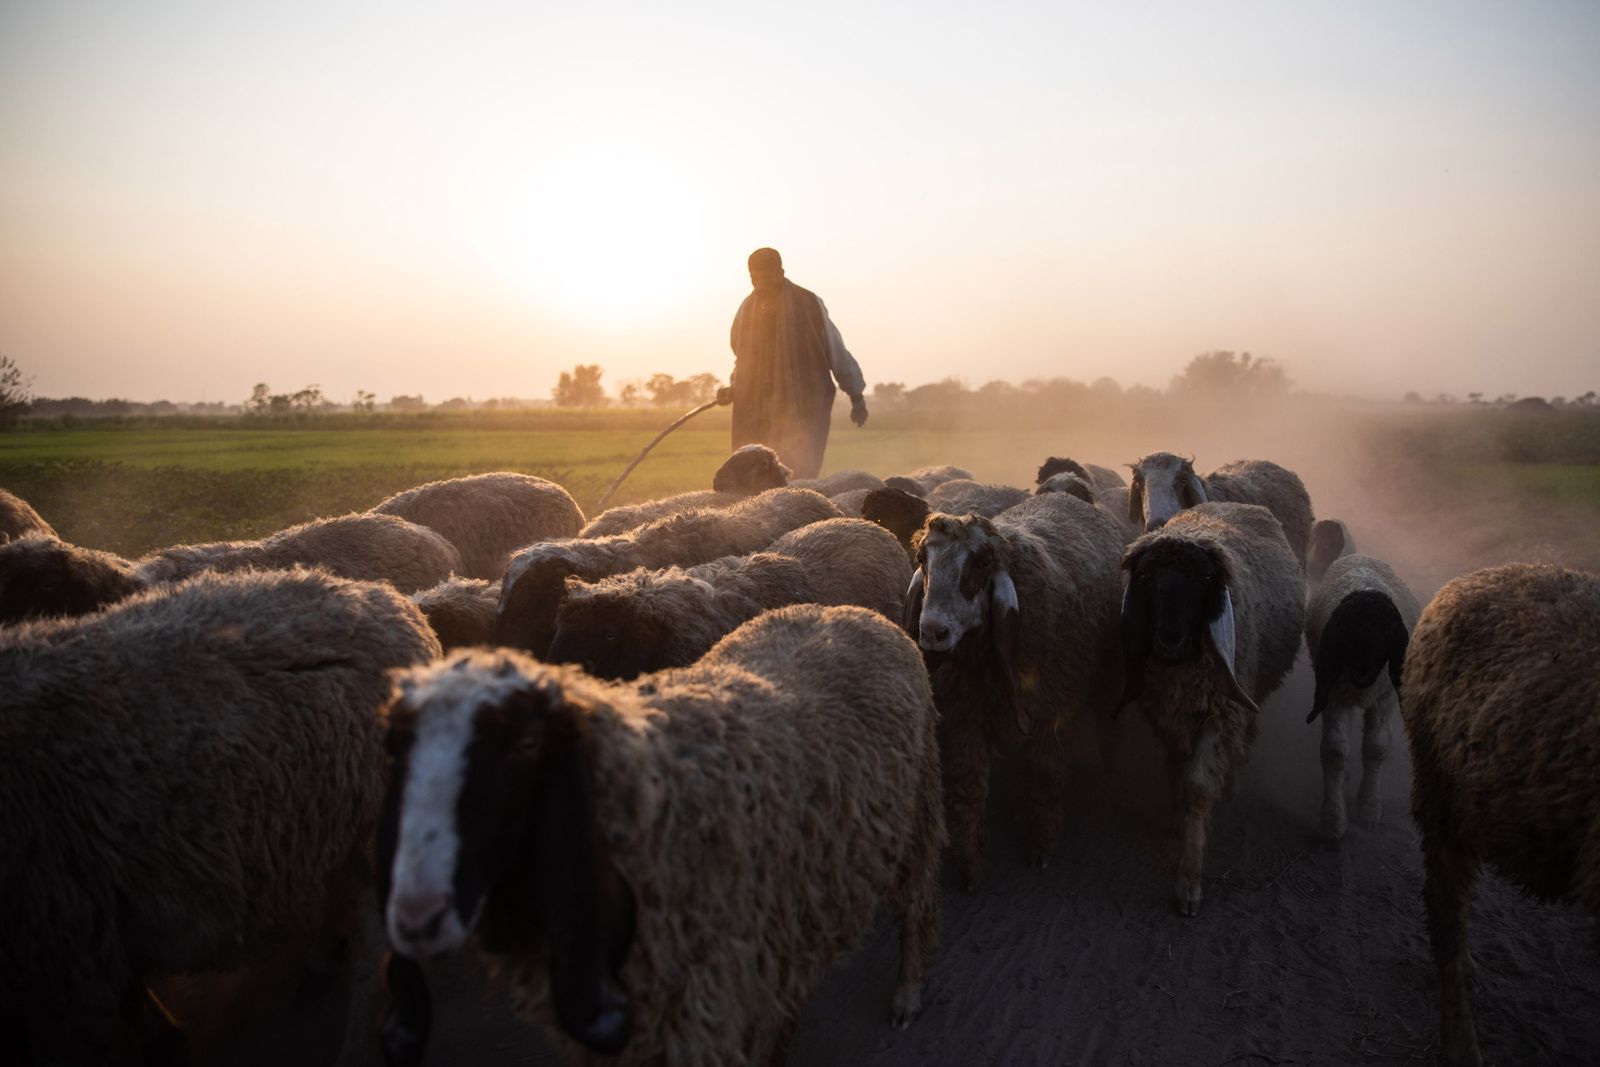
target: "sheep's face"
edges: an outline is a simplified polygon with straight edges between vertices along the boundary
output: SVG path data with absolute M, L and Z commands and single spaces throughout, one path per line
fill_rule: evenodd
M 973 515 L 958 517 L 939 514 L 930 516 L 916 543 L 916 558 L 921 581 L 922 605 L 915 632 L 919 645 L 928 652 L 950 652 L 966 634 L 982 629 L 990 619 L 997 598 L 1006 599 L 1014 610 L 1017 596 L 1006 569 L 1010 548 L 989 520 Z
M 1170 453 L 1158 452 L 1144 457 L 1131 466 L 1133 474 L 1129 498 L 1129 521 L 1141 527 L 1147 532 L 1160 528 L 1179 511 L 1207 501 L 1204 484 L 1195 472 L 1191 461 Z
M 930 510 L 926 500 L 918 494 L 887 486 L 869 491 L 862 503 L 862 516 L 892 533 L 901 544 L 909 549 L 913 537 L 922 529 Z
M 571 578 L 559 613 L 556 632 L 545 659 L 549 662 L 577 664 L 590 674 L 601 678 L 627 680 L 667 665 L 665 658 L 676 630 L 709 595 L 706 585 L 675 569 L 665 575 L 643 570 L 589 584 Z
M 43 534 L 31 534 L 0 546 L 0 625 L 51 616 L 75 616 L 89 613 L 136 593 L 143 585 L 129 573 L 127 565 L 104 553 L 78 548 Z
M 1355 547 L 1343 522 L 1336 520 L 1318 520 L 1313 527 L 1307 559 L 1307 575 L 1311 581 L 1320 581 L 1334 561 L 1355 551 Z
M 394 766 L 378 837 L 378 876 L 389 942 L 400 955 L 424 959 L 460 949 L 476 928 L 486 948 L 520 956 L 542 951 L 549 962 L 552 997 L 563 1028 L 598 1052 L 615 1053 L 627 1042 L 630 1005 L 619 975 L 634 934 L 635 900 L 631 889 L 612 863 L 598 824 L 585 709 L 567 699 L 552 672 L 515 654 L 472 651 L 400 675 L 398 694 L 390 708 L 388 742 Z
M 513 558 L 503 579 L 492 636 L 497 645 L 519 649 L 543 658 L 554 635 L 557 616 L 565 591 L 565 581 L 573 569 L 573 563 L 563 551 L 547 551 L 541 546 L 522 556 Z
M 1036 485 L 1042 485 L 1054 476 L 1063 473 L 1076 475 L 1086 483 L 1092 483 L 1092 479 L 1087 469 L 1083 465 L 1072 459 L 1060 457 L 1049 457 L 1039 468 L 1036 475 Z
M 1052 493 L 1061 493 L 1076 497 L 1091 505 L 1095 502 L 1092 489 L 1082 477 L 1072 473 L 1062 472 L 1051 475 L 1036 485 L 1035 495 L 1044 495 Z
M 786 487 L 792 472 L 781 461 L 775 451 L 763 444 L 744 445 L 732 453 L 714 474 L 712 486 L 714 491 L 751 495 L 755 495 L 768 489 Z

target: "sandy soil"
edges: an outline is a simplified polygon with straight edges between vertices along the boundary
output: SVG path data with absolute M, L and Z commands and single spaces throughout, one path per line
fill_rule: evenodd
M 1219 810 L 1209 851 L 1203 914 L 1187 921 L 1171 910 L 1166 787 L 1158 753 L 1139 722 L 1130 721 L 1115 774 L 1084 758 L 1057 858 L 1043 873 L 1024 867 L 1012 822 L 1016 802 L 1001 786 L 991 806 L 991 859 L 974 896 L 947 885 L 944 948 L 930 982 L 928 1011 L 910 1031 L 895 1031 L 885 1021 L 894 975 L 895 932 L 885 919 L 858 953 L 831 973 L 808 1007 L 789 1060 L 792 1065 L 871 1064 L 1317 1064 L 1433 1062 L 1437 1052 L 1435 978 L 1422 921 L 1420 858 L 1408 809 L 1409 771 L 1402 743 L 1384 771 L 1384 824 L 1374 833 L 1353 826 L 1340 847 L 1321 842 L 1316 831 L 1320 800 L 1319 729 L 1303 722 L 1310 698 L 1310 671 L 1303 661 L 1284 689 L 1267 703 L 1258 742 L 1236 799 Z M 1484 1055 L 1495 1064 L 1593 1064 L 1600 1058 L 1600 961 L 1593 920 L 1578 908 L 1535 905 L 1491 875 L 1478 886 L 1470 936 L 1481 979 L 1473 1001 Z M 282 968 L 251 980 L 233 976 L 168 994 L 175 1010 L 188 1015 L 204 1059 L 215 1064 L 327 1063 L 336 1042 L 337 1021 L 287 1004 Z M 518 1023 L 469 955 L 430 968 L 439 1010 L 429 1064 L 521 1065 L 556 1062 L 533 1027 Z

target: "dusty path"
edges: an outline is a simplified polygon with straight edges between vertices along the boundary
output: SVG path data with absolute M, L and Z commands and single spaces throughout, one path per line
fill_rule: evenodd
M 932 977 L 928 1011 L 910 1031 L 894 1031 L 884 1021 L 895 967 L 895 934 L 883 921 L 857 956 L 831 974 L 809 1005 L 791 1056 L 791 1065 L 1034 1064 L 1281 1064 L 1432 1063 L 1436 1055 L 1435 980 L 1421 919 L 1421 869 L 1408 808 L 1409 773 L 1403 750 L 1386 767 L 1384 825 L 1375 833 L 1353 827 L 1341 848 L 1321 844 L 1315 833 L 1320 794 L 1319 731 L 1303 722 L 1310 695 L 1310 672 L 1303 661 L 1284 690 L 1267 703 L 1261 736 L 1236 800 L 1219 810 L 1208 856 L 1205 905 L 1198 919 L 1180 919 L 1167 901 L 1173 876 L 1164 839 L 1168 803 L 1159 755 L 1138 722 L 1130 722 L 1117 775 L 1086 763 L 1071 797 L 1067 827 L 1056 859 L 1044 873 L 1024 868 L 1010 821 L 1014 801 L 1000 788 L 991 807 L 991 862 L 975 896 L 947 889 L 944 951 Z M 1470 939 L 1483 979 L 1474 999 L 1482 1047 L 1493 1064 L 1592 1064 L 1600 1060 L 1600 960 L 1591 919 L 1577 908 L 1536 906 L 1491 877 L 1479 884 Z M 518 1023 L 469 956 L 431 968 L 439 1010 L 429 1064 L 491 1066 L 554 1063 L 534 1028 Z M 282 1063 L 324 1063 L 330 1026 L 276 1023 L 232 1030 L 210 1058 L 217 1063 Z

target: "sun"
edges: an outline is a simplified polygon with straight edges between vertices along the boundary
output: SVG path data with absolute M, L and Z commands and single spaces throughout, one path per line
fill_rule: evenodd
M 692 297 L 712 266 L 708 236 L 709 196 L 679 159 L 645 145 L 596 141 L 539 162 L 526 183 L 507 196 L 513 205 L 493 221 L 497 265 L 524 294 L 562 315 L 619 324 L 657 315 Z

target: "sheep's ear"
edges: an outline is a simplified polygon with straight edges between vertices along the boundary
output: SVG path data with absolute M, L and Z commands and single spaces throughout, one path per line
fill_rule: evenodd
M 1208 623 L 1208 634 L 1211 650 L 1224 668 L 1232 696 L 1246 706 L 1254 713 L 1259 714 L 1259 706 L 1244 690 L 1236 676 L 1234 663 L 1236 644 L 1235 621 L 1230 589 L 1223 585 L 1221 611 Z
M 633 890 L 613 863 L 598 818 L 593 771 L 581 719 L 574 708 L 572 714 L 553 716 L 549 722 L 533 802 L 533 857 L 535 916 L 550 948 L 549 967 L 552 999 L 559 1022 L 570 1035 L 599 1054 L 615 1054 L 624 1047 L 631 1033 L 632 1004 L 619 975 L 635 934 L 636 902 Z
M 901 622 L 903 628 L 914 641 L 918 640 L 921 614 L 923 605 L 925 589 L 925 571 L 919 567 L 913 575 L 905 596 L 905 604 Z
M 1031 731 L 1032 722 L 1020 698 L 1021 633 L 1019 601 L 1014 583 L 1008 572 L 1002 570 L 996 574 L 991 584 L 989 632 L 992 649 L 1000 671 L 1003 696 L 1011 704 L 1019 731 L 1025 735 Z
M 1131 569 L 1135 557 L 1131 555 L 1122 564 L 1130 573 L 1122 600 L 1119 625 L 1123 657 L 1124 677 L 1123 694 L 1113 715 L 1120 714 L 1121 709 L 1141 696 L 1143 688 L 1145 664 L 1151 649 L 1151 636 L 1147 608 L 1143 596 L 1135 596 L 1135 586 L 1138 580 Z
M 1186 467 L 1183 477 L 1182 486 L 1183 507 L 1192 507 L 1198 504 L 1207 502 L 1208 498 L 1203 481 L 1191 467 Z
M 1136 468 L 1129 490 L 1127 518 L 1129 522 L 1143 528 L 1145 524 L 1144 495 L 1144 488 L 1143 481 Z

